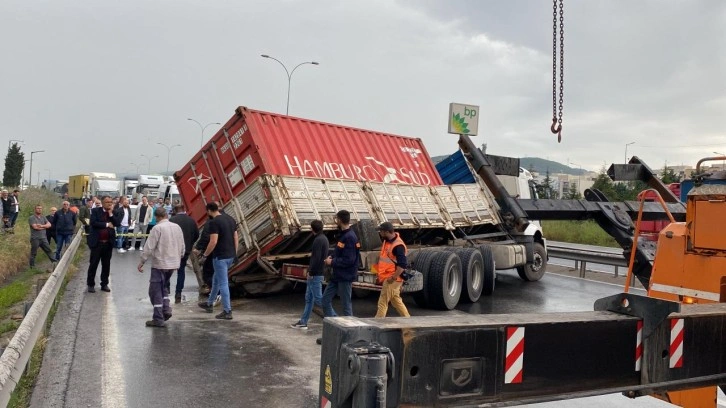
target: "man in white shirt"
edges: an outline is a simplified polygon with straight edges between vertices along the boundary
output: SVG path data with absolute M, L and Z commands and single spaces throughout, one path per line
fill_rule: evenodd
M 116 232 L 118 239 L 117 237 L 116 247 L 119 253 L 125 253 L 128 240 L 125 235 L 128 233 L 132 218 L 132 214 L 129 205 L 128 198 L 124 196 L 120 197 L 120 198 L 115 211 L 121 216 L 121 223 Z
M 146 327 L 165 327 L 165 323 L 172 315 L 169 294 L 166 283 L 170 278 L 174 271 L 178 269 L 182 258 L 185 253 L 185 246 L 183 233 L 179 225 L 169 222 L 167 213 L 163 206 L 154 210 L 154 215 L 157 221 L 156 225 L 151 231 L 145 244 L 138 267 L 138 272 L 143 273 L 143 266 L 150 257 L 152 262 L 149 286 L 149 295 L 153 308 L 153 319 L 146 322 Z

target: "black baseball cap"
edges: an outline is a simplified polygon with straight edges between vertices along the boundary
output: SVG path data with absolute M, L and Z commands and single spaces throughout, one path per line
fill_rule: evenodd
M 380 231 L 390 232 L 394 232 L 395 229 L 392 223 L 388 222 L 382 222 L 377 229 Z

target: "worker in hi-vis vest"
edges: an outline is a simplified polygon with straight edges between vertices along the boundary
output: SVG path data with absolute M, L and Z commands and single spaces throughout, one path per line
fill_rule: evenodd
M 401 275 L 405 270 L 407 266 L 407 255 L 408 251 L 406 246 L 399 234 L 395 232 L 394 226 L 389 222 L 384 222 L 378 228 L 379 234 L 383 240 L 383 244 L 381 250 L 377 266 L 378 282 L 382 284 L 382 288 L 378 302 L 378 308 L 375 318 L 382 318 L 386 316 L 389 301 L 401 317 L 410 317 L 407 309 L 401 298 L 400 293 L 403 282 Z

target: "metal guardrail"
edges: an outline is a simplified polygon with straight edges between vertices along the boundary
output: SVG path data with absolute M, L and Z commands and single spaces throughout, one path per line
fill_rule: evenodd
M 628 263 L 623 254 L 622 250 L 616 248 L 598 247 L 576 248 L 566 243 L 549 241 L 547 247 L 549 257 L 574 260 L 576 264 L 575 267 L 579 269 L 580 277 L 584 279 L 586 271 L 586 266 L 588 262 L 598 264 L 615 266 L 615 277 L 619 276 L 619 267 L 628 267 Z
M 23 374 L 30 358 L 36 343 L 44 331 L 49 312 L 61 287 L 70 264 L 82 240 L 82 229 L 75 236 L 68 248 L 45 283 L 6 349 L 0 357 L 0 406 L 7 406 L 12 393 Z

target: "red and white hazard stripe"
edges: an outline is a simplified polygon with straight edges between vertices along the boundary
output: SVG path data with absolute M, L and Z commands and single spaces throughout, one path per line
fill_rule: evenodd
M 505 384 L 511 384 L 522 383 L 523 377 L 524 338 L 525 331 L 525 327 L 507 327 L 506 357 L 505 362 Z
M 326 397 L 322 396 L 321 399 L 321 408 L 331 408 L 332 404 L 331 403 Z
M 670 361 L 669 368 L 681 368 L 683 365 L 683 354 L 684 348 L 683 344 L 684 336 L 684 319 L 671 319 L 670 355 Z
M 643 320 L 637 322 L 636 352 L 635 356 L 636 360 L 635 367 L 635 371 L 641 371 L 643 349 L 642 338 Z

